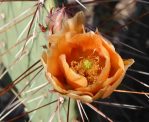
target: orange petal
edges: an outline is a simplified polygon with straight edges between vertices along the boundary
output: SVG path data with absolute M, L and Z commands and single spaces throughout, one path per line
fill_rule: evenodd
M 115 83 L 117 79 L 121 77 L 122 77 L 122 75 L 124 72 L 124 70 L 120 69 L 118 69 L 116 73 L 111 77 L 106 80 L 103 84 L 103 88 L 104 87 L 107 85 L 109 85 L 113 83 L 114 81 Z
M 100 48 L 102 44 L 101 42 L 102 40 L 98 37 L 100 36 L 98 36 L 93 32 L 88 32 L 90 33 L 77 34 L 74 36 L 73 37 L 69 42 L 70 43 L 70 47 L 72 48 L 81 47 L 83 51 L 91 49 L 93 50 L 97 48 Z
M 103 88 L 98 91 L 93 97 L 94 100 L 101 98 L 107 89 L 109 87 L 107 86 Z
M 62 72 L 64 73 L 67 80 L 67 83 L 74 88 L 82 87 L 86 87 L 87 85 L 87 79 L 81 75 L 80 75 L 76 73 L 71 69 L 66 61 L 66 56 L 63 54 L 59 56 L 60 62 L 60 67 Z
M 62 83 L 61 85 L 61 83 L 57 78 L 53 76 L 49 73 L 47 71 L 46 76 L 47 78 L 50 83 L 52 83 L 53 86 L 55 90 L 63 94 L 64 94 L 68 93 L 64 87 Z
M 125 72 L 122 72 L 121 75 L 119 77 L 115 77 L 119 79 L 116 79 L 116 81 L 114 81 L 114 83 L 112 85 L 105 85 L 108 86 L 107 90 L 105 92 L 101 98 L 105 98 L 112 94 L 115 89 L 118 87 L 122 80 L 123 80 L 125 74 Z M 112 81 L 112 79 L 108 80 L 110 82 Z M 110 80 L 111 80 L 111 81 Z
M 124 71 L 124 64 L 122 59 L 119 54 L 115 51 L 113 47 L 110 46 L 112 45 L 107 44 L 109 43 L 105 41 L 107 40 L 103 38 L 105 37 L 102 37 L 99 33 L 100 38 L 101 36 L 103 46 L 104 46 L 109 53 L 111 62 L 111 74 L 109 75 L 113 76 L 119 68 L 123 69 Z
M 54 51 L 57 49 L 53 50 L 48 50 L 51 52 L 49 53 L 53 53 L 49 55 L 48 53 L 47 56 L 47 72 L 51 73 L 53 76 L 60 76 L 62 74 L 59 69 L 58 60 L 57 60 L 59 56 L 59 52 L 58 51 Z
M 110 56 L 107 50 L 103 47 L 102 46 L 101 51 L 102 54 L 105 58 L 105 65 L 102 70 L 98 78 L 98 81 L 104 81 L 108 78 L 111 66 L 110 60 Z
M 120 83 L 120 84 L 124 77 L 127 69 L 128 69 L 128 67 L 130 67 L 134 63 L 134 60 L 133 59 L 129 59 L 124 61 L 124 65 L 126 66 L 124 68 L 125 68 L 124 72 L 121 73 L 120 77 L 117 77 L 118 79 L 116 81 L 115 80 L 113 84 L 111 84 L 111 86 L 108 87 L 105 93 L 104 93 L 104 95 L 102 96 L 102 98 L 105 98 L 112 94 L 113 91 L 119 86 Z M 115 79 L 109 79 L 109 82 L 110 82 Z M 111 81 L 110 80 L 111 80 Z

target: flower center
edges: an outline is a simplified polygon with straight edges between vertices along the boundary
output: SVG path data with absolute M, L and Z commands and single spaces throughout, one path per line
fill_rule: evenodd
M 83 62 L 83 66 L 85 70 L 86 69 L 87 70 L 92 68 L 92 63 L 93 65 L 92 61 L 91 61 L 87 59 L 86 58 Z
M 89 57 L 80 57 L 79 60 L 75 60 L 71 61 L 71 64 L 70 65 L 73 70 L 79 74 L 82 75 L 87 78 L 88 84 L 89 85 L 90 85 L 96 82 L 100 73 L 102 69 L 102 66 L 100 64 L 100 60 L 99 56 L 91 56 Z

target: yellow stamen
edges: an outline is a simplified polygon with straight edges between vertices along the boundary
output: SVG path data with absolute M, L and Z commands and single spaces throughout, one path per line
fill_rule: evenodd
M 92 84 L 97 81 L 97 79 L 100 74 L 102 67 L 100 65 L 99 61 L 99 57 L 97 56 L 92 56 L 90 57 L 86 57 L 82 58 L 82 56 L 79 60 L 75 61 L 73 61 L 75 60 L 71 61 L 71 68 L 76 72 L 87 78 L 88 84 L 88 85 Z

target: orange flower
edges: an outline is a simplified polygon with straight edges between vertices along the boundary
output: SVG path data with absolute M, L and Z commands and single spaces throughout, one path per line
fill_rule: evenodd
M 72 98 L 78 99 L 84 102 L 91 102 L 96 99 L 101 98 L 105 98 L 109 96 L 118 86 L 121 82 L 125 74 L 128 67 L 133 64 L 134 60 L 132 59 L 127 60 L 123 60 L 120 56 L 115 50 L 112 44 L 105 39 L 101 34 L 92 32 L 85 32 L 83 24 L 84 24 L 84 16 L 82 12 L 79 12 L 72 18 L 65 21 L 60 31 L 54 34 L 49 37 L 49 43 L 51 44 L 48 48 L 47 52 L 44 52 L 42 56 L 42 60 L 46 70 L 46 76 L 48 80 L 53 86 L 56 91 L 64 95 L 68 96 Z

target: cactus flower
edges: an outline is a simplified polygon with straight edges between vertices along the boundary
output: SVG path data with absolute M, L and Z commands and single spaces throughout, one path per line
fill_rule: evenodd
M 132 65 L 134 61 L 133 59 L 123 60 L 119 54 L 115 50 L 113 45 L 107 40 L 98 32 L 89 31 L 91 32 L 85 32 L 84 27 L 84 15 L 81 11 L 72 18 L 68 19 L 64 21 L 61 29 L 54 34 L 50 35 L 49 39 L 49 43 L 47 51 L 42 53 L 42 61 L 45 68 L 46 75 L 47 79 L 53 86 L 56 91 L 63 95 L 65 95 L 75 99 L 80 100 L 83 102 L 92 102 L 93 100 L 105 98 L 111 95 L 116 88 L 118 87 L 125 75 L 127 68 Z

